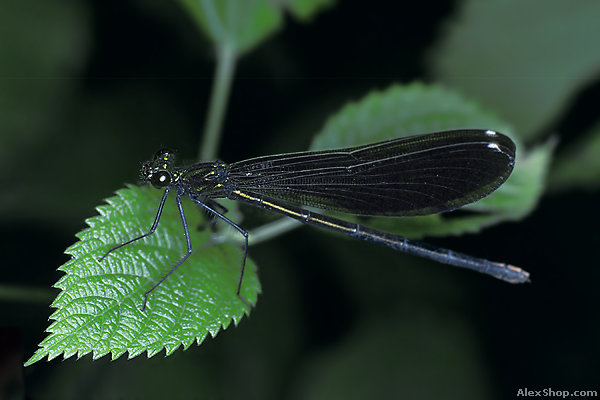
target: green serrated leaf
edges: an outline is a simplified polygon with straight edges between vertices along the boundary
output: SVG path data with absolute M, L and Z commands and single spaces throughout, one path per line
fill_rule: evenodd
M 593 79 L 600 67 L 600 48 L 595 41 L 600 35 L 600 25 L 597 20 L 600 13 L 600 1 L 570 2 L 559 0 L 543 0 L 533 1 L 507 0 L 484 1 L 470 0 L 462 3 L 462 9 L 458 16 L 454 17 L 445 34 L 440 36 L 443 40 L 431 53 L 432 68 L 438 79 L 473 96 L 515 124 L 522 137 L 531 138 L 559 114 L 561 109 L 565 107 L 582 85 Z
M 235 54 L 245 53 L 281 27 L 283 20 L 283 10 L 287 7 L 300 19 L 307 20 L 320 9 L 333 3 L 333 0 L 283 0 L 279 1 L 265 0 L 180 0 L 190 13 L 202 31 L 220 47 L 232 49 Z
M 359 101 L 347 105 L 329 119 L 323 129 L 315 137 L 310 148 L 315 150 L 353 146 L 387 139 L 453 129 L 475 128 L 496 130 L 510 136 L 513 140 L 517 139 L 513 133 L 511 125 L 501 120 L 491 113 L 483 109 L 475 102 L 467 99 L 456 92 L 437 85 L 425 85 L 418 82 L 407 85 L 394 85 L 385 90 L 372 92 Z
M 236 325 L 249 310 L 235 294 L 240 271 L 242 253 L 240 249 L 228 244 L 216 245 L 210 244 L 210 233 L 196 229 L 202 224 L 201 214 L 191 202 L 184 204 L 194 250 L 191 257 L 149 295 L 146 310 L 142 312 L 144 293 L 172 268 L 185 252 L 186 244 L 180 217 L 173 201 L 167 201 L 157 230 L 153 235 L 119 249 L 100 262 L 99 258 L 111 247 L 147 232 L 153 221 L 162 193 L 150 187 L 129 186 L 107 200 L 108 204 L 97 207 L 100 215 L 87 220 L 89 227 L 76 235 L 80 240 L 66 250 L 73 258 L 58 269 L 66 273 L 54 286 L 62 290 L 51 305 L 57 310 L 50 316 L 53 321 L 47 330 L 51 334 L 40 343 L 40 347 L 25 365 L 29 365 L 47 356 L 49 361 L 63 353 L 66 359 L 76 354 L 79 358 L 91 352 L 95 359 L 111 353 L 113 360 L 127 352 L 129 359 L 145 352 L 151 357 L 164 349 L 168 356 L 180 347 L 188 348 L 195 340 L 199 345 L 209 333 L 213 338 L 222 329 L 226 329 L 232 322 Z M 260 290 L 255 264 L 248 258 L 241 295 L 251 304 L 255 304 Z
M 396 85 L 384 91 L 371 93 L 361 100 L 347 105 L 339 112 L 329 119 L 323 130 L 316 136 L 311 148 L 319 149 L 354 146 L 394 138 L 443 130 L 469 128 L 491 129 L 510 135 L 517 144 L 517 163 L 509 180 L 491 195 L 465 208 L 475 214 L 449 218 L 438 215 L 397 219 L 391 218 L 374 218 L 369 221 L 369 225 L 414 238 L 430 235 L 440 235 L 474 233 L 485 227 L 502 221 L 520 219 L 533 208 L 541 194 L 551 148 L 534 152 L 534 159 L 542 158 L 545 162 L 532 163 L 528 154 L 521 147 L 510 126 L 482 108 L 475 102 L 468 100 L 457 93 L 436 85 L 430 86 L 417 83 L 404 86 Z

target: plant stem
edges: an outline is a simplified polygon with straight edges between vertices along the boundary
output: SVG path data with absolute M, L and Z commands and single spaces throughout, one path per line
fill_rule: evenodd
M 249 246 L 255 245 L 292 230 L 302 225 L 299 221 L 289 218 L 283 218 L 256 228 L 248 232 L 249 236 Z M 213 243 L 218 244 L 226 242 L 232 243 L 231 242 L 240 244 L 243 243 L 243 239 L 237 232 L 226 231 L 213 236 Z
M 249 245 L 255 245 L 261 242 L 269 240 L 274 237 L 275 237 L 292 230 L 303 225 L 300 222 L 290 218 L 282 218 L 278 220 L 261 226 L 256 228 L 249 232 Z
M 215 77 L 212 88 L 210 104 L 205 126 L 203 139 L 199 151 L 199 160 L 211 160 L 216 158 L 217 150 L 227 103 L 235 70 L 236 58 L 236 52 L 233 47 L 226 44 L 220 44 L 217 50 L 217 61 Z M 274 237 L 296 228 L 302 224 L 297 221 L 288 218 L 284 218 L 277 221 L 262 226 L 255 229 L 249 233 L 249 244 L 253 245 L 270 239 Z M 235 241 L 240 240 L 238 236 L 228 237 L 230 235 L 223 235 L 217 241 L 222 241 L 231 240 Z
M 233 46 L 222 44 L 217 49 L 217 62 L 215 76 L 213 83 L 209 108 L 204 131 L 202 143 L 198 153 L 200 160 L 213 160 L 216 156 L 227 102 L 229 95 L 235 69 L 236 59 L 236 53 Z

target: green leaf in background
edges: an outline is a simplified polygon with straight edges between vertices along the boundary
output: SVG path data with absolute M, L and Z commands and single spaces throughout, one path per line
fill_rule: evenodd
M 549 180 L 549 186 L 552 191 L 563 191 L 575 188 L 580 188 L 588 190 L 597 190 L 600 186 L 600 124 L 598 124 L 586 135 L 575 143 L 564 149 L 564 152 L 557 156 L 555 163 L 553 165 Z
M 186 244 L 181 221 L 173 199 L 168 199 L 158 228 L 153 235 L 115 251 L 102 261 L 97 261 L 111 247 L 148 231 L 158 207 L 162 192 L 147 186 L 142 187 L 130 186 L 106 201 L 110 204 L 97 207 L 101 215 L 86 220 L 90 227 L 76 235 L 80 240 L 65 251 L 74 257 L 58 269 L 66 273 L 54 286 L 62 290 L 52 305 L 56 310 L 51 317 L 54 321 L 47 330 L 50 334 L 25 365 L 29 365 L 47 356 L 49 360 L 63 354 L 66 359 L 76 354 L 80 357 L 92 352 L 95 359 L 111 353 L 113 360 L 128 352 L 129 359 L 146 351 L 149 358 L 164 349 L 168 356 L 181 346 L 186 350 L 195 340 L 199 345 L 209 333 L 214 337 L 222 328 L 226 329 L 232 321 L 237 325 L 243 316 L 250 312 L 236 295 L 242 252 L 234 246 L 209 244 L 210 233 L 196 229 L 202 224 L 201 214 L 191 202 L 184 203 L 194 249 L 192 255 L 148 297 L 146 310 L 142 311 L 144 293 L 166 273 L 185 254 Z M 255 304 L 260 288 L 254 263 L 248 258 L 241 295 L 251 304 Z
M 557 117 L 579 89 L 600 72 L 600 46 L 596 43 L 600 33 L 600 1 L 571 2 L 562 0 L 521 1 L 517 0 L 492 0 L 488 1 L 468 0 L 462 3 L 462 10 L 447 28 L 442 41 L 431 53 L 431 65 L 436 78 L 481 101 L 485 106 L 497 111 L 501 116 L 514 123 L 523 138 L 530 138 Z
M 520 146 L 513 132 L 512 126 L 482 108 L 475 102 L 467 99 L 455 91 L 449 90 L 442 86 L 415 83 L 407 85 L 394 85 L 382 91 L 374 91 L 358 101 L 347 105 L 329 119 L 322 130 L 315 136 L 310 149 L 317 150 L 353 146 L 405 136 L 409 136 L 445 130 L 470 128 L 491 129 L 508 135 L 516 142 L 518 150 Z
M 281 0 L 277 2 L 283 7 L 281 8 L 287 8 L 296 18 L 300 20 L 307 21 L 315 14 L 320 10 L 331 8 L 335 4 L 336 0 Z
M 203 32 L 220 47 L 231 48 L 235 54 L 244 53 L 264 40 L 282 26 L 283 20 L 283 12 L 286 7 L 299 19 L 307 20 L 320 9 L 331 5 L 335 0 L 283 0 L 279 1 L 263 0 L 181 0 Z
M 373 92 L 358 102 L 349 104 L 331 118 L 313 142 L 311 149 L 319 149 L 354 146 L 394 138 L 443 130 L 467 128 L 492 129 L 510 135 L 517 144 L 517 163 L 509 180 L 488 197 L 464 208 L 477 214 L 448 218 L 437 215 L 396 219 L 392 218 L 376 218 L 368 223 L 379 228 L 414 238 L 430 235 L 446 235 L 478 232 L 481 228 L 503 221 L 520 219 L 532 210 L 543 191 L 545 177 L 553 146 L 542 146 L 530 154 L 525 151 L 509 125 L 483 109 L 476 103 L 466 99 L 457 93 L 438 86 L 429 86 L 417 83 L 405 86 L 397 85 L 381 92 Z
M 48 127 L 56 123 L 67 109 L 69 96 L 78 89 L 79 81 L 75 79 L 63 79 L 77 74 L 87 61 L 87 46 L 90 34 L 91 24 L 87 19 L 89 12 L 87 4 L 76 0 L 65 0 L 57 2 L 36 2 L 32 4 L 16 0 L 2 0 L 0 7 L 0 169 L 14 168 L 15 163 L 31 155 L 32 149 L 37 149 L 41 142 L 47 150 L 44 140 L 50 133 Z M 9 191 L 4 190 L 0 199 L 0 203 L 4 203 L 4 197 L 8 197 Z
M 406 311 L 394 310 L 394 322 L 383 326 L 380 320 L 366 318 L 360 321 L 351 333 L 341 341 L 323 351 L 311 355 L 310 362 L 303 365 L 296 383 L 297 399 L 385 399 L 391 397 L 397 399 L 479 399 L 490 398 L 489 393 L 493 393 L 493 372 L 486 368 L 485 357 L 485 347 L 474 332 L 477 331 L 464 316 L 453 314 L 448 309 L 442 312 L 423 308 L 416 310 Z M 470 388 L 466 394 L 464 387 Z

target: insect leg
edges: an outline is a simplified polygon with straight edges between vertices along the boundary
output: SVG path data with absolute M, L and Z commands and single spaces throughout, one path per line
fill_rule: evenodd
M 246 261 L 247 257 L 248 247 L 248 232 L 236 224 L 228 218 L 211 207 L 198 199 L 191 196 L 190 197 L 193 201 L 217 217 L 221 219 L 236 229 L 244 238 L 244 245 L 242 263 L 240 274 L 237 287 L 236 294 L 241 301 L 250 309 L 252 308 L 250 304 L 243 298 L 240 293 L 244 274 Z
M 160 203 L 155 219 L 151 228 L 148 232 L 142 235 L 125 242 L 114 247 L 107 251 L 98 261 L 103 261 L 108 255 L 110 253 L 114 251 L 135 241 L 139 240 L 148 236 L 154 233 L 158 225 L 163 209 L 164 205 L 170 189 L 166 188 Z
M 191 255 L 192 251 L 191 239 L 189 233 L 188 225 L 185 217 L 182 205 L 179 190 L 176 195 L 176 200 L 179 212 L 182 222 L 186 239 L 187 252 L 172 269 L 168 272 L 154 285 L 144 294 L 144 301 L 142 311 L 145 311 L 147 301 L 149 294 L 153 291 L 171 274 Z
M 209 227 L 213 232 L 216 232 L 216 224 L 217 218 L 214 213 L 210 212 L 206 212 L 206 214 L 209 214 L 209 218 L 207 218 L 205 222 L 198 226 L 198 230 L 201 231 Z M 226 214 L 228 211 L 228 209 L 219 203 L 211 199 L 205 199 L 204 202 L 210 207 L 217 210 L 222 214 Z

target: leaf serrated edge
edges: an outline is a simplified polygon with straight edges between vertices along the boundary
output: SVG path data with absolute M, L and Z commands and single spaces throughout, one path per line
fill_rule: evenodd
M 235 327 L 245 315 L 249 315 L 249 311 L 245 310 L 241 315 L 225 316 L 217 320 L 215 325 L 206 327 L 200 335 L 168 345 L 162 344 L 158 347 L 149 349 L 149 346 L 141 346 L 124 349 L 99 351 L 88 346 L 88 348 L 74 350 L 73 347 L 77 347 L 77 343 L 73 344 L 66 350 L 56 348 L 58 344 L 71 339 L 73 333 L 60 333 L 60 321 L 56 320 L 62 318 L 62 303 L 64 299 L 64 291 L 59 293 L 52 305 L 57 310 L 49 317 L 54 320 L 45 331 L 51 335 L 43 339 L 38 348 L 24 365 L 28 366 L 47 357 L 48 362 L 62 355 L 65 360 L 76 354 L 78 359 L 92 352 L 93 360 L 102 357 L 110 353 L 113 359 L 118 358 L 128 351 L 128 359 L 136 357 L 145 351 L 151 357 L 165 349 L 165 354 L 169 355 L 184 345 L 184 351 L 195 341 L 200 345 L 209 334 L 214 338 L 220 331 L 228 328 L 233 320 Z M 68 247 L 65 253 L 72 253 L 72 259 L 57 268 L 61 271 L 77 260 L 79 250 L 83 247 L 88 247 L 95 240 L 100 240 L 93 237 L 85 238 L 86 234 L 96 226 L 90 226 L 77 233 L 79 241 Z M 124 199 L 139 198 L 139 186 L 127 185 L 133 196 L 127 196 L 127 189 L 118 190 L 116 195 Z M 96 222 L 104 222 L 102 216 L 94 216 L 85 221 L 96 225 Z M 70 275 L 65 274 L 55 283 L 56 287 L 62 286 Z M 114 196 L 109 199 L 115 199 L 118 197 Z M 89 254 L 92 250 L 84 253 Z

